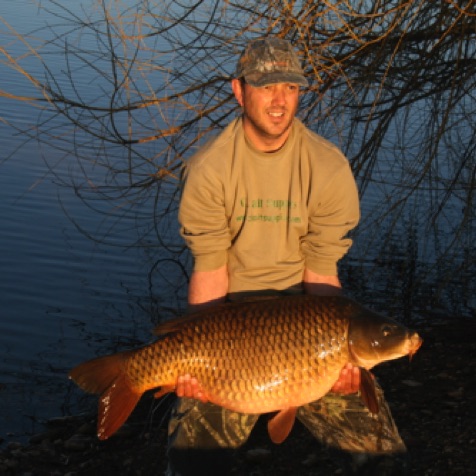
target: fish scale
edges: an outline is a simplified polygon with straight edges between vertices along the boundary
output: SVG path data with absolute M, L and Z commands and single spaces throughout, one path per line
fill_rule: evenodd
M 100 358 L 81 364 L 70 372 L 71 378 L 86 391 L 101 394 L 99 405 L 98 435 L 105 439 L 121 425 L 144 392 L 153 389 L 161 388 L 157 396 L 174 390 L 178 377 L 188 374 L 196 377 L 209 401 L 235 411 L 246 413 L 266 413 L 302 405 L 318 399 L 330 390 L 347 361 L 360 366 L 359 359 L 364 357 L 366 369 L 384 360 L 415 352 L 421 343 L 421 338 L 410 335 L 407 329 L 364 308 L 350 299 L 342 297 L 321 297 L 300 295 L 222 305 L 162 324 L 157 329 L 158 338 L 154 343 L 138 349 Z M 385 352 L 374 356 L 383 324 L 395 329 L 393 341 L 382 346 Z M 364 332 L 366 325 L 371 331 Z

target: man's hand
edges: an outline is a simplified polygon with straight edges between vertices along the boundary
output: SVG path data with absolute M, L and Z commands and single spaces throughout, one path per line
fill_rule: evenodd
M 335 383 L 331 390 L 331 391 L 343 394 L 348 394 L 355 393 L 359 391 L 361 379 L 360 368 L 351 364 L 352 363 L 347 363 L 345 367 L 342 370 L 338 380 Z
M 175 391 L 178 397 L 194 398 L 204 403 L 209 402 L 206 394 L 201 387 L 201 386 L 196 378 L 186 374 L 178 377 Z

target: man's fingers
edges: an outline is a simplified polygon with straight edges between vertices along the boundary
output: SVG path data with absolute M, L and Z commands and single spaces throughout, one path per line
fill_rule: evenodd
M 360 388 L 361 376 L 360 368 L 355 366 L 352 370 L 352 384 L 353 392 L 357 392 Z
M 344 394 L 355 393 L 359 390 L 360 384 L 360 368 L 349 363 L 342 368 L 338 381 L 337 380 L 332 388 L 332 391 Z
M 176 392 L 177 396 L 181 398 L 194 398 L 199 400 L 205 403 L 209 400 L 206 395 L 203 391 L 196 377 L 192 377 L 188 374 L 177 377 Z
M 178 397 L 190 397 L 191 393 L 191 386 L 190 382 L 191 378 L 190 375 L 186 374 L 187 375 L 180 376 L 177 378 L 176 393 Z

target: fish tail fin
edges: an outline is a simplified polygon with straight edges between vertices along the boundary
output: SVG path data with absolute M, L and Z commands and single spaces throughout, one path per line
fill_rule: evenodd
M 120 374 L 113 384 L 100 396 L 99 403 L 97 429 L 98 439 L 103 440 L 107 439 L 119 429 L 127 419 L 134 409 L 143 394 L 133 390 L 124 374 Z
M 99 439 L 104 440 L 108 438 L 122 426 L 137 404 L 143 393 L 133 388 L 128 379 L 124 367 L 126 353 L 120 353 L 91 360 L 77 366 L 70 372 L 69 377 L 86 392 L 100 394 L 98 414 L 97 433 Z
M 124 361 L 125 353 L 119 353 L 90 360 L 79 365 L 70 371 L 69 376 L 81 389 L 89 393 L 96 394 L 102 394 L 107 388 L 111 386 L 114 382 L 124 370 Z

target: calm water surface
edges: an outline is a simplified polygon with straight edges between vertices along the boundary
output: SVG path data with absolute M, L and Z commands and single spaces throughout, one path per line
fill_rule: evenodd
M 68 386 L 66 375 L 71 366 L 96 352 L 95 337 L 115 336 L 113 340 L 137 334 L 141 321 L 144 329 L 152 325 L 144 315 L 134 315 L 136 307 L 128 301 L 137 290 L 148 288 L 140 268 L 143 255 L 136 249 L 125 251 L 120 248 L 100 248 L 79 232 L 60 207 L 59 197 L 79 217 L 82 212 L 71 192 L 61 190 L 45 175 L 34 149 L 23 152 L 22 161 L 12 160 L 1 166 L 0 181 L 0 267 L 2 271 L 0 275 L 0 399 L 2 410 L 0 414 L 0 433 L 34 431 L 37 422 L 57 414 Z
M 69 177 L 71 171 L 66 164 L 57 168 L 58 179 L 48 173 L 43 157 L 60 159 L 60 152 L 27 140 L 26 136 L 0 122 L 0 325 L 0 438 L 17 439 L 41 429 L 41 422 L 69 412 L 71 385 L 67 379 L 67 372 L 74 365 L 89 357 L 114 350 L 116 346 L 135 340 L 147 341 L 151 336 L 149 273 L 151 264 L 143 249 L 125 247 L 138 239 L 134 223 L 125 223 L 120 236 L 115 238 L 115 246 L 96 243 L 80 232 L 65 211 L 86 229 L 92 231 L 100 229 L 103 218 L 84 206 L 71 189 L 59 184 L 61 176 Z M 39 12 L 32 1 L 0 2 L 0 16 L 21 32 L 31 32 L 51 18 Z M 38 113 L 28 104 L 0 98 L 0 116 L 14 123 L 17 128 L 27 128 L 35 125 Z M 26 95 L 31 94 L 31 88 L 16 73 L 0 64 L 0 88 Z M 3 45 L 17 41 L 5 26 L 0 24 L 0 39 Z M 73 7 L 76 1 L 62 2 Z M 32 59 L 31 68 L 38 67 Z

